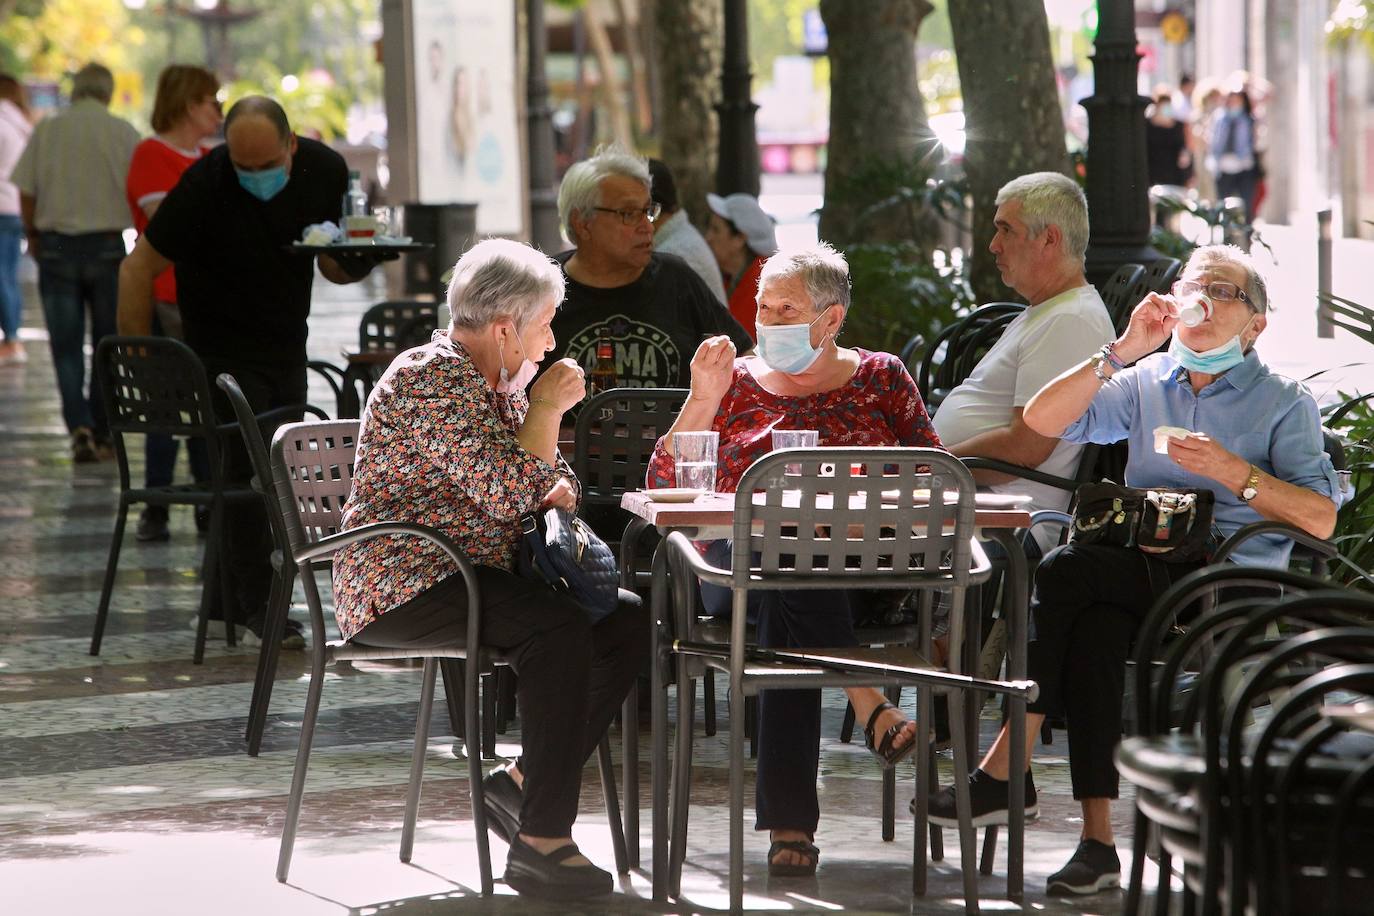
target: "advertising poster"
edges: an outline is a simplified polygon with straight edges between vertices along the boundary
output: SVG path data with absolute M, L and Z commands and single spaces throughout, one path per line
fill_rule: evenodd
M 520 152 L 518 126 L 514 0 L 412 0 L 412 24 L 416 123 L 415 128 L 418 201 L 426 204 L 476 203 L 479 234 L 512 234 L 522 232 Z

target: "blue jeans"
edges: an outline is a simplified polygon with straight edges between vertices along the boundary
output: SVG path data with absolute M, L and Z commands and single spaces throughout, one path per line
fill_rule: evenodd
M 82 427 L 92 428 L 98 436 L 104 435 L 108 429 L 97 376 L 92 375 L 87 396 L 85 355 L 86 311 L 90 310 L 93 348 L 105 336 L 115 334 L 119 268 L 126 251 L 120 232 L 102 232 L 77 235 L 41 232 L 38 241 L 39 288 L 61 400 L 64 420 L 69 431 Z
M 24 235 L 20 218 L 16 215 L 0 215 L 0 331 L 6 341 L 17 341 L 22 311 L 22 301 L 18 277 L 18 267 L 21 243 Z

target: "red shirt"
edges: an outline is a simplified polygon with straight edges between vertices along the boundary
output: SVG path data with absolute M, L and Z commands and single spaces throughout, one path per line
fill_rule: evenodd
M 161 201 L 178 182 L 183 172 L 206 152 L 203 147 L 191 152 L 180 149 L 156 137 L 151 137 L 140 142 L 134 151 L 126 180 L 126 194 L 136 230 L 141 236 L 149 221 L 143 205 Z M 178 302 L 173 268 L 169 267 L 155 278 L 154 293 L 157 300 L 172 303 Z
M 894 355 L 855 348 L 861 361 L 851 380 L 834 390 L 803 396 L 773 394 L 762 387 L 746 366 L 758 357 L 743 357 L 735 360 L 731 386 L 723 398 L 710 428 L 719 433 L 716 489 L 720 492 L 734 492 L 741 475 L 755 460 L 772 451 L 771 431 L 776 428 L 817 430 L 819 446 L 866 446 L 942 447 L 916 386 L 900 360 Z M 649 465 L 645 483 L 650 489 L 676 486 L 674 461 L 659 439 Z
M 744 270 L 729 292 L 728 308 L 731 314 L 744 328 L 752 339 L 756 340 L 755 322 L 757 307 L 757 296 L 761 271 L 765 258 L 757 256 Z

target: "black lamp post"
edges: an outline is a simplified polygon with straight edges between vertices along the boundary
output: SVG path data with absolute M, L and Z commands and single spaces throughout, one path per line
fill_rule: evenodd
M 1132 0 L 1098 0 L 1099 21 L 1093 58 L 1095 94 L 1081 101 L 1088 113 L 1089 130 L 1086 191 L 1090 218 L 1090 241 L 1086 256 L 1088 280 L 1098 286 L 1120 265 L 1130 262 L 1147 264 L 1161 255 L 1149 245 L 1151 218 L 1149 205 L 1145 110 L 1150 101 L 1137 92 L 1138 53 Z
M 554 138 L 546 72 L 547 42 L 543 0 L 527 0 L 526 17 L 527 39 L 527 118 L 529 174 L 530 233 L 533 244 L 548 255 L 563 249 L 557 210 L 557 192 L 555 187 Z
M 199 3 L 190 7 L 178 5 L 173 0 L 169 0 L 168 7 L 176 13 L 196 21 L 200 24 L 204 37 L 207 66 L 222 82 L 230 82 L 235 78 L 236 68 L 229 36 L 230 27 L 250 21 L 260 15 L 261 11 L 256 9 L 238 10 L 231 9 L 227 0 L 214 0 L 213 5 Z
M 760 187 L 760 167 L 755 125 L 756 105 L 752 102 L 751 93 L 752 76 L 749 55 L 747 0 L 724 0 L 724 50 L 721 82 L 723 99 L 716 107 L 719 125 L 719 136 L 716 190 L 722 195 L 739 192 L 758 195 Z

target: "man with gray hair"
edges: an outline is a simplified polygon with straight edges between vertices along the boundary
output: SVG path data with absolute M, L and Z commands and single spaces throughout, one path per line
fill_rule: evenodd
M 690 387 L 690 361 L 702 338 L 725 333 L 742 353 L 753 346 L 750 337 L 698 275 L 679 257 L 654 251 L 653 224 L 661 209 L 652 199 L 650 171 L 644 159 L 613 146 L 598 150 L 591 158 L 572 165 L 560 186 L 558 206 L 565 233 L 576 248 L 557 257 L 568 279 L 566 300 L 552 324 L 557 343 L 548 362 L 567 356 L 589 369 L 594 365 L 598 338 L 607 334 L 613 346 L 618 387 Z
M 85 358 L 86 310 L 90 310 L 92 346 L 115 331 L 118 271 L 126 250 L 121 232 L 132 225 L 125 194 L 125 180 L 139 134 L 131 124 L 107 112 L 115 88 L 112 73 L 99 63 L 89 63 L 75 74 L 70 108 L 38 122 L 10 178 L 20 192 L 21 218 L 31 253 L 39 266 L 39 289 L 73 461 L 87 464 L 110 454 L 107 424 L 97 378 L 92 374 L 87 395 Z
M 1023 408 L 1033 395 L 1065 369 L 1080 362 L 1113 338 L 1113 325 L 1098 293 L 1085 279 L 1083 262 L 1089 234 L 1085 195 L 1074 181 L 1053 171 L 1023 175 L 1007 183 L 998 193 L 994 236 L 990 245 L 1003 281 L 1028 301 L 1029 307 L 1008 325 L 1002 336 L 966 379 L 945 397 L 933 419 L 942 443 L 959 457 L 987 457 L 1069 478 L 1074 474 L 1082 446 L 1040 435 L 1023 423 Z M 1035 509 L 1064 509 L 1071 494 L 1046 485 L 982 471 L 974 475 L 994 491 L 1030 493 Z

